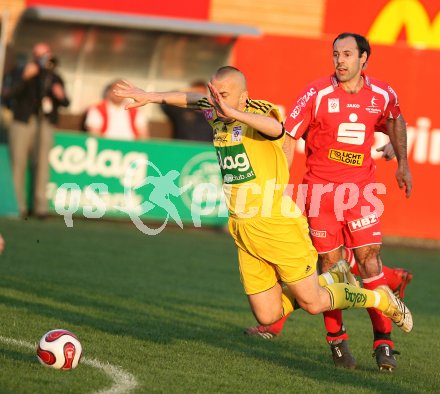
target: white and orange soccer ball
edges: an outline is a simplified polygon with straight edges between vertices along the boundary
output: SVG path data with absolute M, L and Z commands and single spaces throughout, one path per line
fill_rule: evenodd
M 69 331 L 62 329 L 55 329 L 44 334 L 39 343 L 37 349 L 37 357 L 42 364 L 56 369 L 70 370 L 76 368 L 80 360 L 82 353 L 82 347 L 80 342 L 76 336 Z

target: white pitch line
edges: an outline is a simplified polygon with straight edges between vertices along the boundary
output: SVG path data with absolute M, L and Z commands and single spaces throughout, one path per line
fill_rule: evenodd
M 134 389 L 138 384 L 134 376 L 118 367 L 107 363 L 102 363 L 100 360 L 84 358 L 81 362 L 90 366 L 100 369 L 110 377 L 110 379 L 114 380 L 115 384 L 108 389 L 99 390 L 96 394 L 118 394 L 127 393 Z
M 97 391 L 96 394 L 120 394 L 127 393 L 137 387 L 138 383 L 133 375 L 116 366 L 112 365 L 108 363 L 104 363 L 96 359 L 90 359 L 85 357 L 81 359 L 81 363 L 88 365 L 95 368 L 101 369 L 114 383 L 110 388 Z M 29 342 L 0 336 L 0 342 L 33 350 L 36 350 L 36 345 Z

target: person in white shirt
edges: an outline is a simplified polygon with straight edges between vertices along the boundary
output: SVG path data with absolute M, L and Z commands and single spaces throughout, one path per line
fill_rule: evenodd
M 125 108 L 126 100 L 117 96 L 113 92 L 114 87 L 122 80 L 115 80 L 106 87 L 104 93 L 104 100 L 90 107 L 87 112 L 85 122 L 85 128 L 91 135 L 95 136 L 121 140 L 149 139 L 149 134 L 147 124 L 147 120 L 144 114 L 140 111 L 136 109 L 126 110 Z

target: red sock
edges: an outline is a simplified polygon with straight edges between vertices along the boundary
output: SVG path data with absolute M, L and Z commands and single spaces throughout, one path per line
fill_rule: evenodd
M 393 348 L 393 342 L 391 339 L 392 324 L 392 320 L 382 315 L 380 311 L 374 308 L 368 308 L 367 310 L 370 316 L 373 328 L 374 337 L 373 348 L 385 343 L 389 345 Z M 363 280 L 364 288 L 372 290 L 376 288 L 381 285 L 387 285 L 387 281 L 384 274 L 382 273 L 377 276 L 372 278 L 368 278 Z
M 276 334 L 277 335 L 281 332 L 284 326 L 285 322 L 290 315 L 291 314 L 288 314 L 284 316 L 279 320 L 271 325 L 270 326 L 270 331 Z
M 327 335 L 326 338 L 329 343 L 332 341 L 340 339 L 348 339 L 348 335 L 345 331 L 342 320 L 342 310 L 335 310 L 327 311 L 323 313 L 325 326 L 327 331 Z
M 399 285 L 401 281 L 401 279 L 399 276 L 395 275 L 395 270 L 392 268 L 383 265 L 382 269 L 383 273 L 384 273 L 387 280 L 388 286 L 394 291 Z
M 382 272 L 384 273 L 388 285 L 393 291 L 399 286 L 401 282 L 401 278 L 395 274 L 395 270 L 394 269 L 384 265 L 382 268 Z M 356 263 L 352 249 L 345 248 L 346 257 L 345 258 L 349 265 L 352 273 L 357 276 L 360 276 L 360 272 L 357 263 Z
M 370 290 L 374 290 L 377 287 L 383 285 L 387 285 L 387 279 L 384 273 L 383 272 L 378 275 L 370 278 L 364 278 L 362 279 L 363 283 L 363 287 Z

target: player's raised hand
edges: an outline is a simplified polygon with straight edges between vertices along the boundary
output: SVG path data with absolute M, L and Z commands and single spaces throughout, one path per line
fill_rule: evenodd
M 215 108 L 218 116 L 221 118 L 233 118 L 235 109 L 225 102 L 220 94 L 216 88 L 209 82 L 207 86 L 210 92 L 210 96 L 208 100 Z
M 126 104 L 125 109 L 135 108 L 140 107 L 149 103 L 153 102 L 153 94 L 145 91 L 144 90 L 133 85 L 129 82 L 125 80 L 121 81 L 123 82 L 118 83 L 113 91 L 113 93 L 117 96 L 133 100 L 133 102 Z
M 408 166 L 407 165 L 403 165 L 402 167 L 400 164 L 396 172 L 396 179 L 401 190 L 405 190 L 405 194 L 407 198 L 409 198 L 411 194 L 413 185 L 412 184 L 412 176 Z
M 392 160 L 395 156 L 395 153 L 392 145 L 390 142 L 376 149 L 377 152 L 383 152 L 382 155 L 383 158 L 387 161 L 388 161 Z
M 24 68 L 22 76 L 23 80 L 28 80 L 36 76 L 40 72 L 40 68 L 39 67 L 35 62 L 31 62 L 31 63 L 26 64 L 25 68 Z

